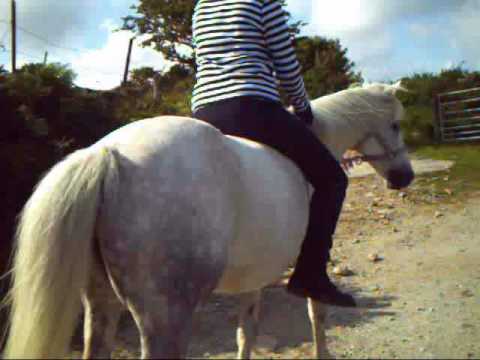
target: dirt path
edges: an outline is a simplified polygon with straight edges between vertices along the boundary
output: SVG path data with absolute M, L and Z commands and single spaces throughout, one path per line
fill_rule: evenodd
M 446 170 L 450 168 L 454 165 L 454 161 L 438 160 L 416 158 L 412 158 L 411 161 L 414 171 L 416 175 Z M 375 170 L 366 162 L 356 166 L 350 171 L 349 176 L 351 178 L 365 177 L 366 176 L 375 174 Z
M 354 272 L 353 276 L 336 278 L 337 282 L 356 295 L 361 307 L 350 310 L 331 307 L 327 318 L 327 332 L 330 351 L 339 358 L 480 358 L 480 223 L 480 192 L 472 194 L 469 202 L 450 201 L 446 203 L 415 185 L 406 192 L 401 193 L 385 190 L 383 184 L 376 176 L 352 180 L 333 251 L 334 264 L 347 266 Z M 260 332 L 263 344 L 254 356 L 258 358 L 303 358 L 312 356 L 311 336 L 304 302 L 287 294 L 281 286 L 266 289 L 264 296 Z M 230 358 L 235 357 L 235 297 L 215 296 L 204 309 L 191 346 L 191 357 Z M 129 322 L 125 321 L 126 328 L 121 335 L 117 356 L 134 355 L 122 349 L 137 347 L 137 335 Z M 375 252 L 382 260 L 373 263 L 367 256 Z

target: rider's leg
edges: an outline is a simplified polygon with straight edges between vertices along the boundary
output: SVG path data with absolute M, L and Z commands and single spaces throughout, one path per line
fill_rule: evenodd
M 304 297 L 310 297 L 325 303 L 340 306 L 355 306 L 355 301 L 350 295 L 339 292 L 337 288 L 331 282 L 327 274 L 327 263 L 330 257 L 329 253 L 332 245 L 332 239 L 345 194 L 347 183 L 339 176 L 337 186 L 326 187 L 327 192 L 316 190 L 311 201 L 309 222 L 306 235 L 297 262 L 294 273 L 290 279 L 288 286 L 288 290 L 292 293 Z M 328 195 L 328 190 L 333 191 Z
M 315 189 L 311 203 L 309 224 L 295 271 L 289 283 L 289 291 L 297 295 L 310 297 L 328 304 L 347 306 L 354 306 L 355 302 L 351 296 L 340 292 L 329 280 L 326 270 L 333 235 L 342 206 L 348 181 L 344 171 L 328 150 L 302 122 L 288 112 L 279 104 L 272 102 L 249 97 L 245 97 L 218 102 L 201 109 L 194 114 L 195 117 L 208 122 L 217 127 L 226 134 L 240 136 L 266 144 L 276 149 L 294 161 Z

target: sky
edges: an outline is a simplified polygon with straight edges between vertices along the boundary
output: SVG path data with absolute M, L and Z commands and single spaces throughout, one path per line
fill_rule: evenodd
M 343 47 L 348 49 L 347 57 L 355 63 L 355 70 L 360 72 L 367 81 L 391 81 L 420 72 L 435 72 L 460 65 L 467 69 L 480 71 L 480 32 L 478 28 L 480 21 L 480 0 L 287 0 L 287 7 L 294 19 L 309 23 L 302 30 L 303 35 L 312 36 L 316 35 L 338 39 Z M 108 89 L 118 86 L 122 80 L 128 43 L 132 34 L 126 31 L 114 31 L 122 25 L 121 17 L 132 13 L 131 7 L 139 0 L 17 0 L 18 48 L 17 62 L 19 66 L 27 62 L 42 62 L 47 51 L 49 62 L 68 63 L 77 74 L 76 85 L 97 89 Z M 10 0 L 0 0 L 0 63 L 10 70 Z M 133 47 L 131 68 L 151 66 L 159 70 L 165 69 L 168 65 L 159 53 L 149 48 L 142 48 L 138 39 Z

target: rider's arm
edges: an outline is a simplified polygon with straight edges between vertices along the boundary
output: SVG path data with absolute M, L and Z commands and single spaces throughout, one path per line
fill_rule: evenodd
M 263 24 L 266 43 L 272 58 L 274 64 L 276 76 L 279 81 L 282 88 L 286 93 L 291 104 L 294 108 L 295 114 L 308 124 L 312 122 L 313 116 L 301 73 L 301 69 L 289 34 L 286 15 L 279 0 L 265 0 L 263 7 Z

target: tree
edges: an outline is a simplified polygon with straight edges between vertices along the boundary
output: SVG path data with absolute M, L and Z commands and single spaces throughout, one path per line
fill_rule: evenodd
M 166 59 L 193 67 L 193 59 L 191 54 L 192 46 L 192 19 L 194 4 L 194 0 L 140 0 L 139 4 L 131 8 L 136 10 L 138 15 L 134 16 L 128 16 L 123 18 L 124 23 L 123 29 L 131 30 L 143 35 L 150 35 L 143 43 L 144 46 L 148 46 L 153 45 L 155 49 L 159 51 L 164 55 Z M 180 50 L 179 45 L 184 45 L 184 50 Z
M 194 63 L 192 41 L 192 19 L 195 0 L 139 0 L 139 4 L 131 8 L 137 11 L 137 15 L 129 16 L 123 18 L 124 23 L 122 29 L 134 31 L 139 35 L 148 35 L 147 39 L 143 41 L 142 45 L 147 46 L 153 45 L 155 49 L 159 51 L 164 55 L 166 59 L 177 63 L 185 65 L 190 69 L 194 69 Z M 300 27 L 304 25 L 302 22 L 295 22 L 290 25 L 292 35 L 298 34 Z M 286 14 L 290 17 L 290 13 Z
M 157 76 L 158 72 L 156 71 L 151 67 L 140 67 L 142 68 L 133 69 L 131 73 L 131 79 L 130 81 L 134 84 L 138 86 L 143 87 L 151 82 Z
M 342 47 L 339 40 L 328 39 L 321 37 L 301 37 L 296 39 L 296 45 L 298 57 L 302 67 L 305 82 L 309 95 L 313 98 L 345 89 L 351 84 L 357 82 L 362 82 L 362 74 L 354 72 L 354 62 L 350 61 L 347 56 L 347 49 Z

